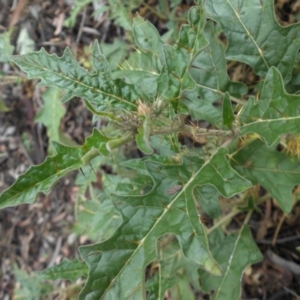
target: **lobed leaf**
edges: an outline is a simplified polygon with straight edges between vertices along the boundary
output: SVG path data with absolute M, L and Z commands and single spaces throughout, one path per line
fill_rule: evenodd
M 238 102 L 237 98 L 240 98 L 247 93 L 247 87 L 243 84 L 238 82 L 234 82 L 230 80 L 227 74 L 227 70 L 223 46 L 216 40 L 214 26 L 212 22 L 208 22 L 205 27 L 204 32 L 205 37 L 209 44 L 206 47 L 205 43 L 191 62 L 189 71 L 191 76 L 196 83 L 196 89 L 185 91 L 181 97 L 182 101 L 187 107 L 193 119 L 202 119 L 207 120 L 210 124 L 215 124 L 219 126 L 223 125 L 221 108 L 226 92 Z
M 292 191 L 295 186 L 300 183 L 300 162 L 298 158 L 294 157 L 289 157 L 286 153 L 277 151 L 273 148 L 268 148 L 261 140 L 255 140 L 245 147 L 238 151 L 236 155 L 233 158 L 233 166 L 241 175 L 249 180 L 254 184 L 261 184 L 274 197 L 284 212 L 288 213 L 292 210 L 293 202 Z
M 240 299 L 241 293 L 241 278 L 246 267 L 263 259 L 262 256 L 257 246 L 253 240 L 248 226 L 243 226 L 238 234 L 233 234 L 225 238 L 223 233 L 218 235 L 215 233 L 211 234 L 210 238 L 211 248 L 215 258 L 225 271 L 222 277 L 213 276 L 201 270 L 199 272 L 203 288 L 206 292 L 214 291 L 212 298 L 214 300 L 225 300 Z
M 40 272 L 36 272 L 36 274 L 42 279 L 47 280 L 68 279 L 66 280 L 76 281 L 79 277 L 83 276 L 86 277 L 88 272 L 88 269 L 86 264 L 85 263 L 80 261 L 76 258 L 75 259 L 71 261 L 72 260 L 65 259 L 59 264 L 46 269 Z
M 227 151 L 222 148 L 206 163 L 196 157 L 185 158 L 183 165 L 172 165 L 150 159 L 145 162 L 147 169 L 153 180 L 154 186 L 148 194 L 126 196 L 114 195 L 113 198 L 116 208 L 122 216 L 123 222 L 113 236 L 104 242 L 89 246 L 80 247 L 80 252 L 89 266 L 89 276 L 85 287 L 80 295 L 80 299 L 116 299 L 121 298 L 140 299 L 144 298 L 145 288 L 144 278 L 145 268 L 156 256 L 156 242 L 158 238 L 168 233 L 174 233 L 179 241 L 185 256 L 213 274 L 218 274 L 222 272 L 211 255 L 208 246 L 205 227 L 200 223 L 194 200 L 193 191 L 196 186 L 206 184 L 213 184 L 224 196 L 229 197 L 251 186 L 250 182 L 240 177 L 230 166 L 226 160 Z M 170 194 L 170 188 L 182 183 L 182 189 Z M 134 272 L 136 280 L 130 279 Z M 118 193 L 122 192 L 119 187 Z M 165 157 L 163 161 L 169 160 Z
M 161 51 L 162 51 L 161 47 L 163 43 L 157 30 L 153 24 L 146 20 L 146 22 L 142 17 L 138 16 L 134 18 L 133 25 L 133 31 L 135 39 L 136 44 L 142 49 L 143 49 L 152 53 L 153 56 L 158 55 L 160 58 L 162 55 Z
M 243 121 L 247 123 L 247 124 L 241 127 L 241 134 L 244 135 L 250 133 L 258 133 L 266 142 L 266 144 L 270 146 L 276 142 L 276 140 L 284 134 L 300 134 L 300 95 L 290 95 L 285 92 L 283 81 L 279 72 L 275 67 L 271 67 L 266 77 L 262 90 L 260 100 L 256 101 L 254 98 L 250 98 L 244 110 L 241 115 Z
M 50 55 L 43 48 L 39 51 L 30 53 L 22 56 L 12 56 L 12 60 L 24 71 L 28 74 L 28 78 L 41 78 L 40 86 L 54 86 L 67 91 L 64 100 L 67 100 L 73 97 L 78 96 L 102 106 L 102 109 L 105 110 L 111 107 L 124 108 L 131 110 L 135 109 L 135 102 L 141 95 L 134 85 L 127 84 L 123 81 L 119 79 L 113 80 L 110 76 L 110 72 L 105 58 L 100 52 L 98 42 L 94 43 L 94 63 L 96 66 L 92 75 L 87 70 L 80 66 L 73 56 L 69 48 L 66 48 L 62 57 L 58 57 L 55 53 Z
M 53 154 L 54 150 L 53 141 L 60 142 L 60 122 L 66 111 L 60 100 L 61 92 L 58 88 L 50 87 L 42 95 L 44 102 L 43 106 L 37 114 L 35 118 L 35 122 L 40 122 L 46 126 L 47 130 L 47 134 L 49 138 L 49 142 L 48 153 Z
M 56 156 L 47 157 L 45 161 L 41 164 L 36 166 L 31 166 L 26 173 L 22 174 L 12 186 L 0 195 L 0 208 L 18 205 L 24 203 L 33 203 L 40 192 L 45 194 L 49 193 L 56 182 L 70 172 L 80 168 L 94 157 L 100 154 L 107 155 L 106 143 L 108 139 L 95 129 L 92 136 L 88 137 L 85 144 L 80 147 L 68 147 L 54 142 L 54 147 L 56 151 Z
M 114 20 L 115 24 L 119 25 L 125 29 L 125 30 L 130 31 L 132 30 L 132 20 L 131 11 L 137 8 L 139 4 L 139 1 L 117 0 L 108 0 L 109 5 L 111 13 L 110 14 L 110 18 Z
M 232 104 L 230 100 L 230 96 L 226 91 L 223 103 L 223 124 L 229 128 L 230 129 L 232 129 L 232 125 L 235 120 L 235 118 L 234 113 L 232 108 Z
M 207 0 L 204 5 L 207 12 L 208 17 L 220 23 L 221 26 L 228 39 L 228 46 L 226 52 L 226 58 L 232 60 L 237 60 L 245 63 L 251 66 L 256 74 L 262 76 L 266 75 L 270 67 L 275 66 L 282 74 L 285 82 L 290 81 L 293 66 L 295 61 L 296 54 L 300 47 L 300 37 L 299 32 L 300 28 L 300 24 L 296 24 L 285 27 L 280 26 L 276 20 L 274 13 L 274 0 L 246 0 L 242 1 L 234 0 Z
M 166 290 L 170 290 L 168 292 L 173 298 L 177 298 L 173 296 L 174 292 L 180 290 L 182 285 L 188 286 L 189 291 L 193 290 L 193 292 L 201 290 L 198 281 L 198 277 L 197 268 L 192 260 L 189 260 L 184 256 L 179 243 L 176 239 L 174 235 L 170 234 L 163 237 L 158 240 L 157 255 L 158 257 L 156 261 L 150 265 L 155 265 L 158 270 L 154 277 L 146 282 L 146 288 L 148 291 L 148 299 L 159 300 L 165 299 Z M 188 299 L 194 299 L 192 297 Z
M 190 9 L 188 18 L 189 24 L 181 27 L 178 40 L 175 46 L 165 45 L 162 48 L 164 56 L 164 63 L 163 68 L 158 78 L 158 92 L 162 97 L 173 100 L 178 100 L 182 92 L 186 89 L 192 89 L 195 85 L 188 72 L 190 61 L 201 46 L 208 44 L 202 33 L 202 30 L 205 23 L 205 13 L 200 6 L 195 6 Z
M 1 34 L 0 35 L 0 62 L 4 62 L 5 63 L 9 62 L 9 59 L 12 54 L 14 50 L 14 46 L 12 46 L 10 42 L 11 36 L 11 32 L 8 31 Z
M 219 193 L 215 187 L 211 185 L 207 184 L 208 185 L 203 185 L 195 187 L 194 190 L 194 196 L 205 213 L 215 219 L 219 217 L 221 213 L 221 209 L 219 199 Z

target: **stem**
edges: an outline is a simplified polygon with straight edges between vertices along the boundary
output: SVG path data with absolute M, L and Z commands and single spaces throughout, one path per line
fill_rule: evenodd
M 221 219 L 211 227 L 212 228 L 207 229 L 207 233 L 208 235 L 213 231 L 219 227 L 224 223 L 226 223 L 226 221 L 231 219 L 238 214 L 242 212 L 241 211 L 235 207 L 231 212 Z
M 207 229 L 207 233 L 208 235 L 213 231 L 219 227 L 227 221 L 231 219 L 237 215 L 242 212 L 244 212 L 244 210 L 234 207 L 230 213 L 225 216 L 221 219 L 215 224 L 210 228 Z M 271 196 L 268 192 L 267 194 L 261 197 L 256 200 L 256 205 L 259 205 L 263 203 L 271 197 Z M 250 210 L 247 215 L 244 221 L 244 224 L 248 223 L 249 220 L 253 211 L 254 210 Z
M 163 20 L 168 20 L 168 17 L 161 14 L 156 11 L 158 10 L 156 10 L 146 3 L 144 2 L 143 4 L 146 8 L 150 10 L 151 12 L 152 13 L 158 17 Z
M 190 134 L 195 136 L 200 135 L 223 136 L 228 136 L 232 135 L 234 138 L 239 132 L 239 130 L 233 131 L 229 130 L 209 129 L 202 128 L 198 128 L 188 125 L 182 123 L 182 120 L 176 121 L 174 122 L 167 118 L 163 116 L 161 116 L 157 119 L 167 127 L 156 129 L 158 128 L 154 128 L 151 133 L 155 135 L 158 134 L 164 134 L 177 133 L 182 132 L 182 133 L 186 132 Z

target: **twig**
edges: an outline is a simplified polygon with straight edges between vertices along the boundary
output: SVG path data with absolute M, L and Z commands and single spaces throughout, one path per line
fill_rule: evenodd
M 78 44 L 80 40 L 83 30 L 85 20 L 86 16 L 86 6 L 85 9 L 83 11 L 82 17 L 78 33 L 76 39 L 76 44 Z
M 54 265 L 56 259 L 60 251 L 62 243 L 62 237 L 58 237 L 55 249 L 51 259 L 47 266 L 47 268 L 48 268 Z

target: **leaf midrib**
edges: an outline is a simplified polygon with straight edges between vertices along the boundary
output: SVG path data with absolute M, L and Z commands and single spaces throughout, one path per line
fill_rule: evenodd
M 259 54 L 267 68 L 268 70 L 270 67 L 263 54 L 263 52 L 258 45 L 253 37 L 253 36 L 249 31 L 246 26 L 241 19 L 238 12 L 234 8 L 229 0 L 226 0 L 228 4 L 231 8 L 234 13 L 247 34 L 248 37 L 250 38 L 252 42 L 255 46 L 256 47 Z

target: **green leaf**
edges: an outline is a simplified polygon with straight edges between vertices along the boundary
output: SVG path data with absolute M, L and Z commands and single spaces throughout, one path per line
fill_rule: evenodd
M 116 70 L 124 59 L 128 54 L 129 49 L 129 45 L 124 41 L 120 39 L 115 38 L 113 42 L 114 43 L 101 43 L 101 49 L 103 52 L 103 54 L 106 58 L 112 71 Z
M 161 40 L 156 28 L 150 23 L 139 16 L 134 19 L 133 26 L 133 30 L 135 41 L 139 48 L 139 50 L 130 54 L 129 58 L 121 65 L 120 70 L 114 73 L 114 77 L 123 78 L 128 83 L 132 84 L 142 91 L 144 95 L 140 99 L 153 101 L 153 99 L 157 94 L 157 84 L 156 79 L 162 67 L 162 51 L 161 47 L 163 43 Z
M 162 57 L 162 51 L 161 47 L 163 43 L 157 30 L 154 25 L 153 25 L 148 21 L 139 16 L 138 15 L 135 19 L 134 17 L 133 26 L 133 31 L 136 43 L 140 48 L 150 52 L 154 55 L 159 55 L 157 56 Z
M 253 97 L 249 99 L 248 103 L 241 115 L 243 120 L 248 123 L 241 128 L 241 134 L 256 133 L 260 135 L 265 140 L 267 145 L 271 146 L 278 138 L 284 134 L 300 134 L 300 95 L 291 95 L 286 93 L 284 87 L 281 75 L 276 68 L 272 67 L 269 71 L 265 80 L 261 95 L 260 100 L 256 101 Z
M 166 291 L 170 288 L 175 284 L 175 278 L 161 278 L 159 275 L 155 274 L 154 277 L 147 281 L 146 288 L 149 294 L 147 298 L 147 300 L 163 300 L 165 296 Z
M 223 124 L 229 128 L 230 129 L 232 129 L 232 125 L 235 119 L 229 94 L 226 91 L 223 103 Z
M 131 11 L 138 7 L 140 4 L 140 2 L 135 0 L 134 1 L 130 0 L 108 0 L 109 5 L 111 13 L 109 18 L 113 19 L 116 24 L 119 25 L 125 29 L 125 30 L 130 31 L 132 30 L 132 18 Z
M 52 141 L 61 142 L 60 137 L 60 123 L 62 118 L 65 114 L 66 111 L 60 100 L 61 92 L 59 89 L 52 87 L 47 89 L 42 95 L 44 103 L 41 109 L 37 114 L 35 118 L 35 122 L 40 122 L 47 127 L 47 132 L 49 139 L 49 144 L 48 153 L 53 155 L 54 151 L 54 147 Z
M 241 278 L 246 267 L 263 259 L 262 256 L 257 246 L 252 239 L 250 230 L 248 226 L 243 226 L 238 234 L 233 234 L 225 238 L 223 233 L 217 236 L 215 231 L 210 237 L 211 248 L 215 258 L 225 271 L 221 277 L 213 276 L 200 269 L 199 274 L 202 282 L 203 288 L 206 292 L 214 291 L 213 295 L 211 299 L 216 300 L 225 300 L 240 299 L 241 293 Z
M 77 17 L 78 15 L 84 8 L 86 6 L 94 0 L 75 0 L 75 3 L 71 11 L 70 16 L 70 17 L 66 19 L 64 25 L 69 28 L 73 28 L 75 26 Z
M 192 58 L 199 49 L 200 48 L 207 44 L 202 32 L 205 22 L 205 12 L 199 7 L 192 7 L 189 13 L 189 25 L 183 25 L 180 30 L 179 38 L 175 46 L 163 45 L 164 61 L 163 69 L 158 78 L 158 93 L 165 98 L 178 101 L 180 94 L 186 89 L 193 89 L 195 85 L 188 72 L 190 62 Z
M 174 232 L 181 245 L 184 255 L 212 273 L 219 275 L 221 271 L 210 254 L 206 237 L 206 231 L 204 225 L 200 223 L 196 207 L 193 198 L 193 191 L 195 186 L 209 183 L 217 187 L 220 192 L 227 197 L 231 196 L 252 186 L 248 181 L 241 178 L 230 166 L 226 160 L 227 149 L 220 148 L 218 152 L 206 163 L 196 157 L 186 158 L 184 165 L 167 165 L 163 163 L 149 160 L 145 162 L 149 173 L 153 179 L 154 185 L 151 191 L 145 195 L 129 196 L 113 196 L 115 207 L 122 216 L 123 222 L 112 237 L 102 243 L 81 247 L 79 251 L 89 266 L 89 276 L 85 287 L 80 294 L 80 299 L 100 299 L 119 298 L 142 299 L 144 295 L 144 284 L 143 280 L 146 266 L 156 258 L 156 240 L 167 233 Z M 170 194 L 169 190 L 178 184 L 182 184 L 182 189 L 176 193 Z M 131 276 L 134 271 L 136 281 Z M 118 187 L 118 195 L 122 191 Z
M 122 180 L 121 176 L 113 175 L 108 175 L 102 172 L 101 179 L 103 188 L 100 190 L 92 186 L 92 183 L 98 181 L 92 169 L 98 170 L 100 166 L 108 163 L 108 157 L 98 156 L 90 161 L 90 165 L 86 165 L 82 168 L 82 172 L 78 173 L 75 183 L 79 188 L 77 202 L 76 222 L 73 228 L 73 230 L 78 236 L 87 235 L 91 241 L 102 241 L 108 239 L 113 234 L 120 224 L 121 218 L 116 212 L 110 197 L 110 190 L 116 190 L 117 186 Z M 85 197 L 87 191 L 90 195 L 89 199 Z M 130 184 L 129 179 L 126 183 L 129 187 Z
M 88 162 L 94 157 L 100 154 L 108 155 L 108 152 L 106 148 L 106 143 L 108 139 L 95 129 L 92 136 L 88 137 L 85 144 L 80 147 L 70 147 L 54 143 L 54 146 L 57 154 L 55 156 L 47 157 L 45 161 L 41 164 L 36 166 L 31 166 L 26 173 L 22 174 L 12 186 L 0 195 L 0 208 L 18 205 L 24 203 L 33 203 L 40 192 L 45 194 L 49 193 L 56 182 L 70 172 L 80 168 Z
M 241 175 L 251 181 L 254 185 L 259 184 L 269 191 L 279 204 L 282 210 L 286 213 L 290 212 L 293 204 L 292 191 L 295 186 L 300 183 L 300 162 L 298 158 L 294 157 L 290 157 L 285 153 L 276 151 L 274 148 L 268 148 L 261 140 L 255 140 L 245 147 L 238 151 L 236 155 L 233 158 L 233 166 Z
M 226 58 L 232 60 L 237 60 L 245 63 L 251 66 L 256 74 L 262 76 L 266 75 L 270 67 L 276 66 L 282 74 L 285 82 L 290 80 L 295 58 L 300 46 L 300 38 L 299 36 L 300 24 L 296 24 L 285 27 L 280 26 L 275 18 L 274 11 L 274 0 L 246 0 L 242 1 L 230 0 L 223 1 L 207 0 L 205 6 L 209 18 L 219 22 L 228 39 L 228 45 L 226 53 Z
M 158 273 L 150 280 L 146 281 L 146 289 L 149 293 L 149 299 L 157 300 L 161 300 L 165 299 L 166 290 L 172 288 L 169 292 L 172 296 L 172 299 L 185 299 L 183 298 L 173 296 L 177 292 L 182 291 L 181 286 L 184 284 L 190 293 L 192 288 L 194 293 L 200 290 L 200 286 L 198 282 L 198 277 L 197 268 L 192 260 L 186 259 L 182 252 L 179 242 L 175 239 L 174 235 L 168 235 L 158 240 L 158 248 L 157 252 L 159 256 L 158 260 L 151 265 L 158 268 Z M 190 296 L 190 294 L 186 294 L 186 296 Z M 193 298 L 187 298 L 192 300 Z
M 237 102 L 243 95 L 247 93 L 247 87 L 243 84 L 238 82 L 234 82 L 230 80 L 227 74 L 227 70 L 223 46 L 216 40 L 214 26 L 212 22 L 207 22 L 204 33 L 209 45 L 207 46 L 203 45 L 199 52 L 193 59 L 190 65 L 190 74 L 196 83 L 196 88 L 193 90 L 186 90 L 181 97 L 182 101 L 187 107 L 193 119 L 202 119 L 206 120 L 210 123 L 221 127 L 223 123 L 222 112 L 221 108 L 226 91 L 230 95 L 231 99 Z
M 204 212 L 213 218 L 217 218 L 219 217 L 221 213 L 221 209 L 219 201 L 219 194 L 215 187 L 210 185 L 201 185 L 203 186 L 199 186 L 195 187 L 194 191 L 194 195 L 195 199 L 199 202 L 200 207 L 202 208 Z
M 59 264 L 52 267 L 46 269 L 40 272 L 36 272 L 37 275 L 41 278 L 45 280 L 50 280 L 65 279 L 70 280 L 74 282 L 75 281 L 80 277 L 82 276 L 87 277 L 88 269 L 87 265 L 83 262 L 79 261 L 77 257 L 75 259 L 71 261 L 72 260 L 65 259 Z
M 23 56 L 13 56 L 12 59 L 21 69 L 28 73 L 28 78 L 41 78 L 40 86 L 54 86 L 67 91 L 66 100 L 76 96 L 81 97 L 91 102 L 101 105 L 103 111 L 110 107 L 125 108 L 131 110 L 135 109 L 135 101 L 142 95 L 137 92 L 134 86 L 130 85 L 119 79 L 113 80 L 110 77 L 110 72 L 106 60 L 100 52 L 97 41 L 94 45 L 94 63 L 96 67 L 93 74 L 88 73 L 88 71 L 81 67 L 74 58 L 69 48 L 66 48 L 62 57 L 58 57 L 55 53 L 50 55 L 42 48 L 40 51 L 30 53 Z
M 155 135 L 157 136 L 152 136 L 150 137 L 151 147 L 162 157 L 170 157 L 176 154 L 177 152 L 176 146 L 170 143 L 170 140 L 168 140 L 169 136 L 165 137 L 161 135 Z
M 11 32 L 7 31 L 0 35 L 0 62 L 4 62 L 5 63 L 9 62 L 9 59 L 12 54 L 14 50 L 14 46 L 11 45 L 10 40 L 11 36 Z
M 14 274 L 16 277 L 17 282 L 21 283 L 21 287 L 16 286 L 15 290 L 14 291 L 14 299 L 19 300 L 23 300 L 21 299 L 28 300 L 39 300 L 50 294 L 53 290 L 53 286 L 50 285 L 43 282 L 39 277 L 35 276 L 30 276 L 27 272 L 16 267 L 14 267 Z
M 35 43 L 33 39 L 31 39 L 30 35 L 29 35 L 27 27 L 23 27 L 20 31 L 18 36 L 17 43 L 17 50 L 20 55 L 23 55 L 31 52 L 35 50 Z
M 179 277 L 177 281 L 175 286 L 170 289 L 170 293 L 171 299 L 190 300 L 196 300 L 196 296 L 186 276 L 184 276 L 185 274 L 183 276 Z

